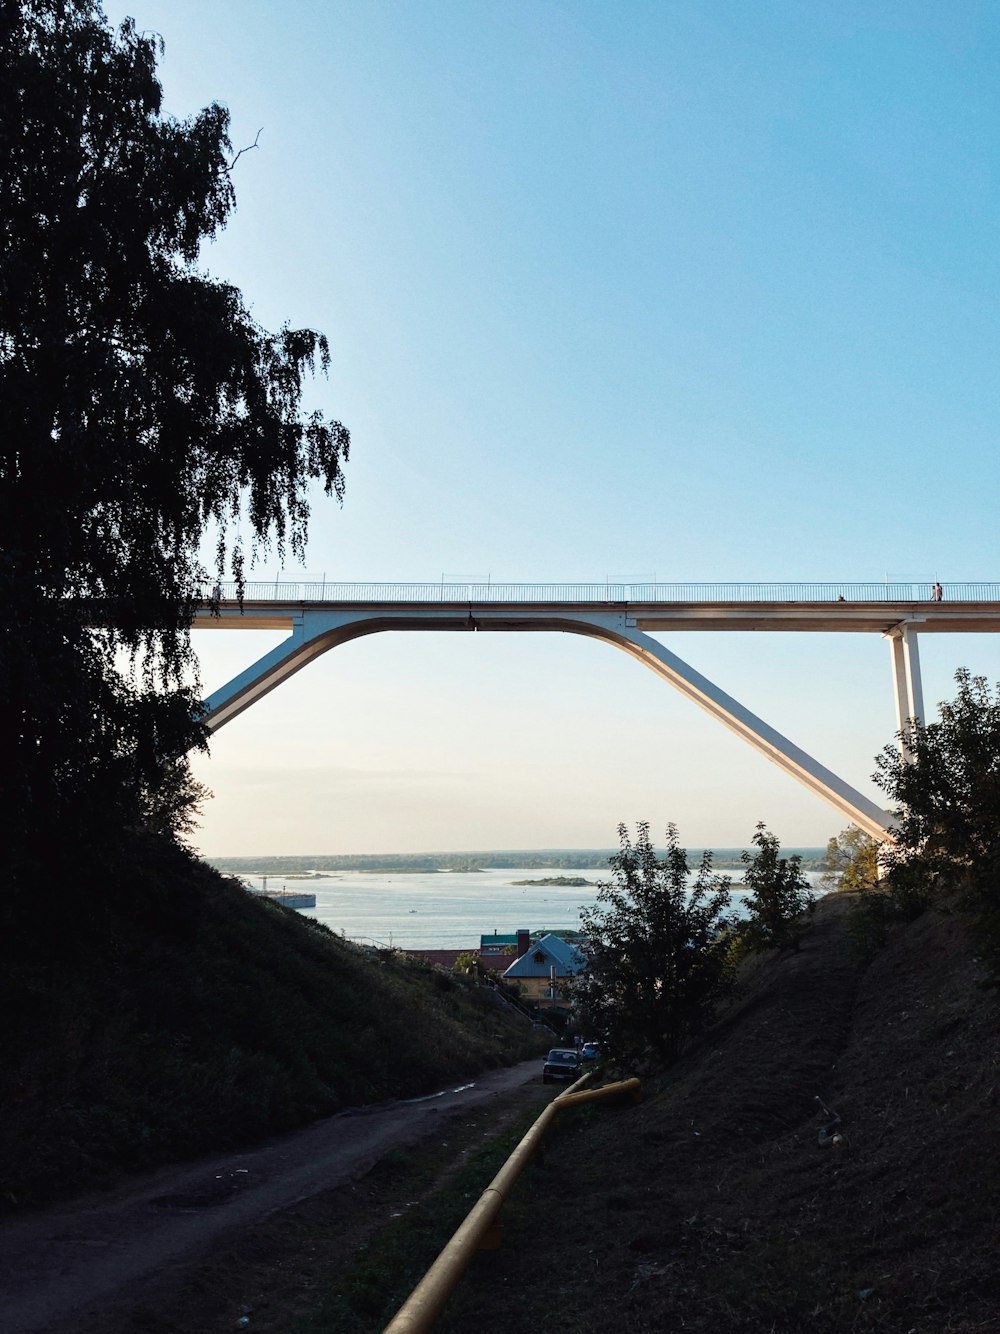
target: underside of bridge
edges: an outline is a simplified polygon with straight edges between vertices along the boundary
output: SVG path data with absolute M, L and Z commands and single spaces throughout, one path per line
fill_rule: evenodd
M 213 624 L 233 628 L 291 628 L 291 635 L 206 700 L 206 725 L 215 731 L 323 653 L 357 638 L 386 631 L 447 631 L 464 630 L 575 633 L 600 640 L 628 653 L 873 837 L 883 841 L 890 837 L 893 816 L 794 744 L 639 627 L 637 617 L 622 610 L 533 606 L 353 608 L 299 606 L 258 610 L 248 621 L 240 608 Z M 890 642 L 897 704 L 897 721 L 901 732 L 909 719 L 923 715 L 915 632 L 909 626 L 883 628 Z

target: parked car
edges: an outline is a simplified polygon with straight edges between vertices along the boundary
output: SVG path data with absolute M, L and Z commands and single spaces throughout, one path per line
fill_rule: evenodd
M 593 1041 L 583 1042 L 581 1049 L 581 1058 L 583 1062 L 595 1062 L 601 1058 L 600 1044 Z
M 575 1081 L 581 1073 L 581 1059 L 575 1049 L 556 1049 L 550 1050 L 543 1064 L 543 1082 L 547 1083 L 556 1080 Z

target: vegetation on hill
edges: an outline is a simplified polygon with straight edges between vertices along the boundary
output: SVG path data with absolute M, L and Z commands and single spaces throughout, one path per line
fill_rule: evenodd
M 869 889 L 877 883 L 879 876 L 879 851 L 882 844 L 856 825 L 850 825 L 828 841 L 824 862 L 822 884 L 826 890 L 841 889 L 853 891 Z
M 704 852 L 692 881 L 689 853 L 680 847 L 677 827 L 668 824 L 666 846 L 661 857 L 651 843 L 648 823 L 639 822 L 634 844 L 625 825 L 618 826 L 622 850 L 611 858 L 612 881 L 602 884 L 595 907 L 581 913 L 582 932 L 587 941 L 587 967 L 567 985 L 583 1026 L 618 1062 L 653 1060 L 666 1064 L 676 1060 L 686 1044 L 705 1028 L 735 983 L 734 966 L 747 955 L 775 949 L 798 948 L 813 901 L 798 854 L 781 858 L 779 840 L 759 823 L 753 841 L 758 851 L 741 855 L 746 893 L 740 918 L 728 914 L 731 881 L 715 871 L 711 853 Z
M 957 698 L 939 704 L 940 720 L 928 724 L 911 720 L 898 736 L 899 746 L 887 746 L 879 757 L 878 782 L 900 808 L 895 844 L 885 857 L 889 890 L 895 902 L 912 912 L 933 901 L 955 896 L 961 906 L 978 914 L 982 928 L 993 937 L 1000 923 L 1000 684 L 992 693 L 986 680 L 962 668 L 956 674 Z
M 929 908 L 942 907 L 962 913 L 983 957 L 988 960 L 994 984 L 1000 985 L 1000 685 L 992 693 L 986 680 L 963 667 L 956 672 L 957 697 L 939 704 L 939 720 L 928 724 L 911 718 L 878 758 L 876 780 L 896 805 L 898 818 L 892 842 L 878 848 L 855 828 L 846 830 L 828 845 L 828 883 L 859 891 L 852 924 L 858 946 L 869 953 L 884 944 L 892 922 L 915 919 Z
M 730 973 L 724 915 L 730 903 L 729 880 L 713 873 L 710 854 L 705 854 L 691 884 L 687 851 L 679 846 L 677 827 L 668 825 L 666 847 L 661 858 L 651 842 L 648 823 L 640 822 L 634 844 L 625 825 L 619 826 L 620 852 L 612 858 L 612 880 L 601 888 L 596 905 L 581 914 L 581 929 L 587 941 L 585 969 L 569 983 L 570 994 L 581 1012 L 584 1028 L 620 1059 L 638 1059 L 651 1053 L 662 1062 L 673 1060 L 687 1041 L 705 1027 L 725 991 Z
M 915 922 L 893 924 L 885 949 L 865 964 L 850 947 L 849 917 L 853 896 L 834 894 L 820 901 L 800 951 L 757 956 L 745 962 L 736 1005 L 666 1073 L 647 1080 L 641 1106 L 581 1109 L 560 1118 L 558 1130 L 506 1209 L 504 1249 L 480 1257 L 446 1308 L 441 1333 L 486 1327 L 501 1309 L 506 1329 L 533 1328 L 539 1292 L 546 1292 L 546 1321 L 553 1329 L 583 1334 L 617 1328 L 636 1332 L 681 1329 L 696 1334 L 896 1332 L 981 1334 L 1000 1328 L 1000 1288 L 992 1243 L 1000 1224 L 1000 1121 L 997 1117 L 1000 1016 L 997 994 L 984 989 L 985 968 L 956 915 L 931 909 Z M 337 1326 L 350 1334 L 382 1328 L 375 1319 Z M 407 1292 L 396 1289 L 379 1314 L 384 1319 Z M 552 1198 L 559 1198 L 559 1227 L 551 1226 Z
M 760 953 L 769 949 L 799 949 L 808 914 L 814 906 L 813 895 L 801 867 L 801 859 L 798 855 L 780 856 L 780 843 L 776 836 L 759 822 L 753 840 L 758 851 L 743 853 L 744 883 L 748 890 L 744 904 L 746 917 L 735 927 L 742 949 Z
M 0 977 L 0 1108 L 4 1129 L 0 1159 L 0 1208 L 62 1195 L 127 1170 L 249 1142 L 349 1106 L 435 1090 L 449 1080 L 537 1053 L 541 1044 L 525 1021 L 498 1002 L 491 991 L 406 956 L 359 950 L 297 913 L 254 896 L 163 839 L 144 837 L 109 860 L 98 876 L 81 877 L 52 920 L 46 886 L 18 899 L 19 912 L 5 914 L 5 967 Z

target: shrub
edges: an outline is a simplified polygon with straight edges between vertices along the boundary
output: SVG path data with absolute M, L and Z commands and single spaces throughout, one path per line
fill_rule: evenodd
M 641 822 L 634 846 L 624 825 L 619 826 L 621 851 L 610 860 L 614 880 L 601 886 L 596 905 L 581 915 L 583 934 L 588 938 L 586 970 L 572 983 L 572 992 L 587 1030 L 604 1042 L 612 1056 L 626 1058 L 652 1053 L 665 1062 L 674 1060 L 687 1040 L 706 1026 L 731 979 L 723 916 L 730 902 L 729 879 L 711 873 L 711 853 L 705 853 L 694 881 L 690 887 L 687 852 L 679 846 L 676 826 L 668 825 L 666 853 L 660 859 L 649 839 L 649 823 Z
M 776 836 L 768 831 L 763 823 L 758 823 L 752 842 L 758 846 L 758 853 L 743 852 L 744 880 L 750 891 L 745 901 L 747 920 L 739 926 L 739 935 L 750 949 L 757 952 L 773 948 L 798 950 L 804 929 L 804 915 L 813 909 L 813 897 L 807 880 L 801 869 L 801 858 L 797 854 L 787 858 L 779 857 L 780 844 Z
M 897 737 L 902 747 L 887 746 L 877 760 L 875 780 L 900 807 L 895 847 L 887 853 L 889 887 L 915 904 L 921 895 L 935 898 L 958 890 L 968 905 L 990 910 L 1000 909 L 1000 685 L 992 698 L 985 677 L 974 677 L 964 667 L 955 674 L 958 690 L 955 701 L 940 703 L 940 721 L 928 724 L 912 719 Z
M 871 889 L 879 882 L 879 855 L 882 844 L 857 826 L 852 824 L 828 841 L 823 866 L 823 884 L 826 889 L 840 891 L 857 891 Z

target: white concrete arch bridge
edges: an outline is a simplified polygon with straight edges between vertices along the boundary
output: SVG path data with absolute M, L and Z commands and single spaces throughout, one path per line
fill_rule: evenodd
M 206 607 L 196 614 L 195 629 L 288 630 L 288 637 L 206 700 L 208 729 L 218 729 L 324 652 L 358 637 L 385 631 L 445 631 L 568 632 L 592 637 L 614 646 L 641 662 L 872 836 L 885 839 L 892 815 L 802 750 L 656 640 L 648 632 L 711 631 L 857 632 L 882 635 L 889 643 L 898 730 L 923 713 L 918 647 L 919 633 L 1000 632 L 1000 583 L 948 583 L 942 600 L 935 600 L 933 584 L 904 582 L 819 584 L 588 584 L 328 583 L 324 581 L 296 583 L 248 581 L 241 606 L 232 584 L 225 585 L 217 614 Z

